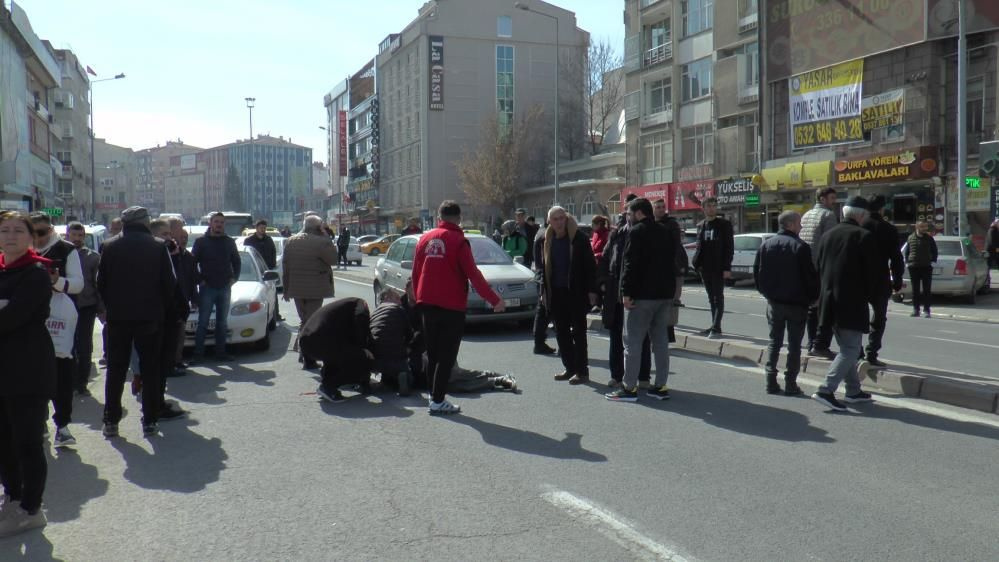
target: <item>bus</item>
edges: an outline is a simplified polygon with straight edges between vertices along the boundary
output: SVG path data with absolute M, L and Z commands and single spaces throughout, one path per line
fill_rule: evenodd
M 225 227 L 226 234 L 232 237 L 240 237 L 245 228 L 253 228 L 253 218 L 250 213 L 229 211 L 221 211 L 226 218 Z M 206 226 L 210 225 L 210 220 L 211 212 L 202 217 L 199 222 L 199 225 Z

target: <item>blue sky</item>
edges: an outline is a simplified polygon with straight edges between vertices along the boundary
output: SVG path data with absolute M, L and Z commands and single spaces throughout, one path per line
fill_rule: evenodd
M 250 96 L 257 99 L 253 115 L 254 134 L 280 135 L 313 149 L 317 160 L 327 151 L 324 133 L 317 127 L 326 124 L 322 98 L 337 82 L 358 69 L 376 53 L 378 43 L 388 34 L 401 31 L 415 16 L 424 0 L 285 0 L 176 0 L 169 2 L 122 0 L 13 0 L 27 12 L 35 32 L 58 48 L 70 48 L 103 79 L 124 72 L 127 78 L 94 85 L 95 133 L 112 143 L 139 149 L 178 139 L 195 146 L 209 147 L 248 137 L 248 113 L 244 98 Z M 622 0 L 563 0 L 550 2 L 577 13 L 577 24 L 595 39 L 609 39 L 620 50 L 623 43 Z

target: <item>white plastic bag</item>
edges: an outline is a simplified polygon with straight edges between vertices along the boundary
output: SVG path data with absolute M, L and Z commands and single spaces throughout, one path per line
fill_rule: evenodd
M 76 327 L 78 319 L 78 315 L 75 305 L 66 294 L 54 292 L 50 302 L 50 315 L 46 324 L 54 345 L 57 358 L 72 358 Z

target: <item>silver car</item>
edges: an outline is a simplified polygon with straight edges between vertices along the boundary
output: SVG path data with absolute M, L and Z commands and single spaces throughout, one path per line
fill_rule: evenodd
M 751 279 L 754 277 L 753 272 L 753 268 L 758 251 L 764 241 L 774 236 L 774 233 L 749 233 L 734 235 L 734 251 L 731 269 L 732 276 L 729 284 L 739 280 Z
M 527 268 L 516 262 L 493 240 L 483 235 L 466 234 L 477 266 L 489 284 L 505 300 L 506 312 L 496 314 L 489 304 L 470 285 L 468 295 L 466 321 L 471 323 L 507 320 L 528 322 L 533 320 L 538 301 L 538 286 L 533 273 Z M 388 252 L 376 262 L 373 286 L 376 298 L 384 291 L 391 291 L 401 295 L 411 277 L 414 253 L 420 235 L 408 235 L 397 239 L 389 248 Z
M 938 258 L 933 267 L 931 294 L 935 295 L 963 297 L 966 302 L 974 304 L 979 294 L 989 293 L 991 281 L 986 256 L 974 246 L 969 239 L 955 236 L 939 236 L 934 237 L 938 251 Z M 893 296 L 896 303 L 912 296 L 912 287 L 907 274 L 901 291 Z M 907 250 L 907 244 L 902 247 L 903 257 Z

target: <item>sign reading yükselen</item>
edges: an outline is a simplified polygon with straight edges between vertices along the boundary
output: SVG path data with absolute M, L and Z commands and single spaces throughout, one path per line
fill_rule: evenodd
M 869 183 L 890 183 L 896 181 L 914 179 L 924 179 L 936 175 L 938 167 L 937 156 L 935 147 L 920 147 L 914 150 L 905 150 L 860 158 L 837 160 L 834 165 L 835 173 L 835 183 L 839 185 Z
M 863 130 L 861 124 L 863 70 L 863 60 L 861 59 L 794 76 L 789 79 L 789 102 L 792 149 L 863 141 Z
M 904 89 L 896 89 L 872 96 L 863 98 L 861 116 L 863 130 L 866 132 L 876 129 L 903 124 L 904 104 Z
M 442 36 L 429 36 L 430 77 L 429 92 L 429 109 L 434 110 L 444 110 L 444 40 Z

